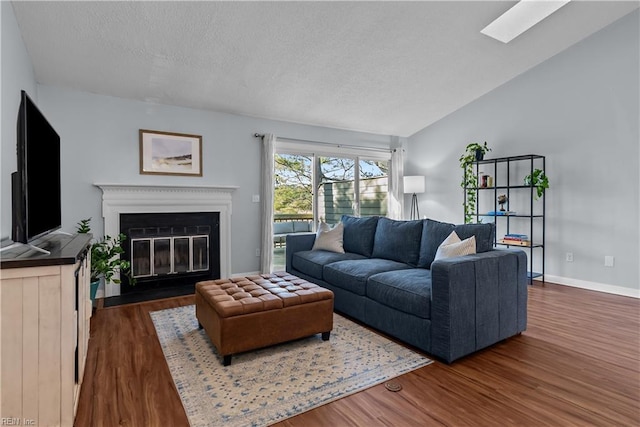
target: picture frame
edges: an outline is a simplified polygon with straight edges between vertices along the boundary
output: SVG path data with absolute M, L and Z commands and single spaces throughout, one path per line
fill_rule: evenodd
M 139 133 L 140 155 L 140 174 L 191 176 L 202 177 L 202 135 L 197 135 L 140 129 Z

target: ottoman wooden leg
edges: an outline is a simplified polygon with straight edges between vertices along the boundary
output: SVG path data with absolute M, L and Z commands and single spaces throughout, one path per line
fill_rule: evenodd
M 330 336 L 330 331 L 326 332 L 323 332 L 322 335 L 322 340 L 325 341 L 329 340 Z
M 229 366 L 231 363 L 232 355 L 227 355 L 223 356 L 223 366 Z

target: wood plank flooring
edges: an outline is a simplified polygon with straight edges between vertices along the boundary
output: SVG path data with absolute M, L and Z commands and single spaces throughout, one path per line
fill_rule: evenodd
M 530 286 L 528 328 L 524 333 L 449 365 L 438 362 L 399 377 L 403 390 L 394 394 L 379 385 L 279 423 L 281 427 L 320 426 L 640 426 L 640 300 L 561 286 L 548 284 Z M 124 306 L 97 309 L 92 320 L 87 365 L 75 425 L 79 427 L 92 426 L 187 426 L 188 422 L 158 342 L 149 312 L 193 303 L 193 296 L 188 296 Z

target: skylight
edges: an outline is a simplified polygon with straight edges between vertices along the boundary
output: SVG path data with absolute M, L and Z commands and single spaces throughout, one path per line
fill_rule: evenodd
M 509 42 L 535 25 L 559 9 L 571 0 L 521 0 L 515 5 L 483 29 L 481 33 L 505 43 Z

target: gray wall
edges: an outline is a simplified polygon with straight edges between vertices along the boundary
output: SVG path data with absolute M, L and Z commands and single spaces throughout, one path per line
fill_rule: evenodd
M 570 284 L 639 296 L 639 250 L 639 182 L 639 93 L 639 15 L 636 11 L 409 138 L 405 174 L 423 174 L 427 176 L 427 192 L 420 196 L 420 211 L 433 218 L 455 222 L 463 222 L 461 176 L 458 159 L 467 143 L 487 141 L 493 149 L 488 158 L 532 153 L 545 155 L 547 159 L 546 171 L 551 187 L 547 194 L 547 272 L 553 279 Z M 614 268 L 604 267 L 604 255 L 615 255 Z M 565 262 L 566 252 L 574 253 L 574 262 Z
M 18 109 L 20 102 L 20 91 L 25 90 L 36 103 L 37 101 L 36 84 L 32 65 L 21 36 L 10 1 L 0 1 L 1 27 L 1 120 L 0 173 L 0 191 L 2 195 L 0 207 L 0 238 L 9 237 L 11 228 L 11 173 L 15 171 L 17 162 L 16 151 L 16 122 Z
M 101 236 L 103 228 L 101 213 L 101 192 L 93 183 L 158 184 L 183 185 L 227 185 L 240 187 L 233 195 L 232 237 L 232 273 L 241 273 L 259 270 L 259 259 L 255 255 L 255 249 L 260 247 L 260 203 L 252 203 L 252 195 L 260 193 L 260 140 L 252 134 L 268 132 L 285 137 L 353 144 L 362 144 L 389 147 L 390 137 L 295 124 L 200 110 L 141 102 L 42 85 L 38 85 L 38 105 L 61 137 L 63 230 L 73 232 L 79 219 L 92 217 L 92 229 Z M 139 174 L 139 147 L 138 132 L 140 128 L 203 135 L 203 177 L 176 177 Z

